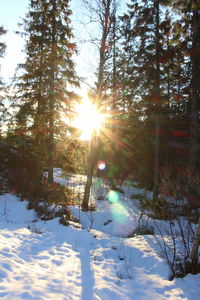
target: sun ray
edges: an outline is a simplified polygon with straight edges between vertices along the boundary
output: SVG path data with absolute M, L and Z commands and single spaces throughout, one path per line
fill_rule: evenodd
M 81 134 L 80 139 L 83 140 L 89 140 L 94 132 L 98 134 L 100 130 L 101 130 L 105 119 L 105 115 L 90 101 L 89 97 L 85 96 L 84 96 L 81 103 L 76 105 L 74 109 L 75 111 L 76 116 L 72 123 L 72 125 L 81 131 Z

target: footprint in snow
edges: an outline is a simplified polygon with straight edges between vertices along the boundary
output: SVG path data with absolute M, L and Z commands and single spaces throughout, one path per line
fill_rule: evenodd
M 94 261 L 103 261 L 105 259 L 101 256 L 94 256 Z
M 0 270 L 0 279 L 3 279 L 8 277 L 6 272 L 2 270 Z
M 12 269 L 10 265 L 8 264 L 3 263 L 2 266 L 3 268 L 9 271 L 12 271 Z
M 45 255 L 40 255 L 38 258 L 41 260 L 48 260 L 49 258 L 49 256 Z
M 63 263 L 63 261 L 54 259 L 53 258 L 52 263 L 58 266 L 61 266 Z
M 6 292 L 0 292 L 0 297 L 4 297 L 8 295 L 8 293 Z

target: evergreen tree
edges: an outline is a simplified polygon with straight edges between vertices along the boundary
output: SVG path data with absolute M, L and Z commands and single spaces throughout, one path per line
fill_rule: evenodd
M 186 163 L 182 155 L 177 159 L 177 152 L 184 152 L 187 144 L 187 129 L 188 123 L 186 114 L 189 110 L 191 63 L 186 59 L 187 47 L 191 40 L 186 20 L 182 19 L 182 12 L 172 10 L 175 1 L 155 0 L 145 0 L 143 1 L 133 1 L 128 6 L 128 11 L 122 18 L 122 32 L 124 32 L 124 52 L 121 57 L 121 63 L 118 63 L 119 66 L 127 66 L 120 69 L 124 71 L 121 80 L 124 86 L 125 94 L 123 97 L 128 110 L 137 112 L 139 120 L 142 121 L 140 129 L 144 128 L 140 133 L 140 152 L 143 153 L 143 146 L 148 147 L 148 154 L 144 157 L 154 156 L 154 187 L 158 181 L 158 175 L 162 166 L 173 162 Z M 153 164 L 143 158 L 142 161 L 153 169 Z M 134 130 L 132 133 L 135 136 Z
M 78 81 L 74 69 L 74 64 L 72 60 L 72 56 L 76 51 L 75 44 L 70 41 L 73 37 L 70 17 L 72 12 L 69 7 L 69 1 L 59 0 L 31 0 L 29 10 L 23 24 L 24 28 L 23 34 L 26 39 L 26 46 L 25 50 L 26 58 L 25 63 L 19 66 L 20 72 L 17 82 L 17 94 L 19 101 L 19 111 L 17 115 L 18 125 L 18 130 L 24 134 L 30 134 L 34 140 L 35 147 L 39 157 L 43 160 L 44 165 L 48 166 L 48 181 L 50 184 L 53 180 L 53 168 L 55 164 L 55 145 L 58 138 L 61 126 L 60 121 L 60 112 L 64 110 L 65 112 L 69 113 L 76 95 L 71 90 L 72 85 L 78 86 Z
M 2 131 L 4 123 L 4 115 L 5 111 L 4 102 L 5 97 L 4 92 L 5 94 L 5 88 L 2 80 L 0 76 L 0 172 L 1 178 L 0 193 L 2 192 L 4 187 L 3 188 L 4 183 L 3 185 L 2 171 L 3 173 L 5 169 L 4 167 L 5 167 L 4 163 L 6 158 L 5 155 L 3 147 L 3 140 Z M 2 58 L 5 52 L 6 44 L 0 41 L 0 58 Z M 0 37 L 6 33 L 2 25 L 0 28 Z
M 1 137 L 1 132 L 3 124 L 3 117 L 5 110 L 3 101 L 5 97 L 4 92 L 5 94 L 5 87 L 1 77 L 0 75 L 0 135 Z M 1 59 L 4 55 L 6 47 L 5 43 L 0 41 L 0 57 Z M 2 27 L 4 26 L 0 26 L 0 37 L 6 33 L 6 30 Z
M 191 64 L 192 70 L 191 68 L 192 73 L 191 84 L 192 91 L 191 96 L 191 105 L 190 138 L 190 153 L 189 162 L 190 168 L 194 171 L 198 169 L 199 161 L 198 157 L 199 155 L 198 145 L 199 143 L 199 123 L 200 101 L 200 50 L 199 52 L 200 46 L 200 2 L 197 0 L 193 0 L 191 4 L 191 21 L 192 39 L 192 43 L 190 49 Z
M 181 21 L 184 25 L 185 31 L 187 34 L 187 39 L 185 39 L 186 44 L 184 53 L 190 67 L 190 75 L 188 78 L 188 89 L 187 93 L 188 97 L 188 111 L 190 116 L 190 120 L 189 157 L 189 167 L 191 171 L 195 174 L 198 169 L 199 165 L 199 137 L 200 139 L 199 130 L 200 94 L 200 30 L 200 2 L 197 0 L 183 1 L 177 0 L 173 1 L 173 5 L 177 13 L 181 14 Z M 198 268 L 198 256 L 200 224 L 200 218 L 197 225 L 195 237 L 192 249 L 189 257 L 192 264 L 192 269 L 194 270 Z M 190 189 L 191 182 L 187 182 L 187 188 Z
M 189 162 L 186 160 L 189 165 L 190 169 L 194 171 L 197 170 L 199 162 L 198 158 L 199 154 L 198 148 L 199 138 L 199 116 L 198 116 L 200 108 L 199 104 L 200 102 L 200 88 L 199 84 L 200 76 L 200 56 L 198 51 L 200 43 L 199 25 L 200 21 L 200 4 L 198 0 L 185 1 L 175 0 L 167 3 L 175 12 L 178 17 L 173 23 L 172 41 L 176 58 L 176 64 L 173 70 L 173 77 L 176 81 L 175 100 L 178 100 L 178 103 L 175 103 L 176 112 L 182 113 L 184 120 L 188 120 L 185 124 L 185 131 L 189 131 L 187 128 L 190 120 L 190 126 L 189 142 L 186 140 L 185 144 L 190 144 L 189 148 L 184 155 L 189 156 Z
M 125 32 L 124 45 L 124 50 L 126 58 L 129 62 L 125 73 L 126 87 L 127 93 L 126 97 L 129 103 L 130 107 L 135 105 L 136 109 L 134 110 L 140 110 L 140 119 L 142 118 L 149 135 L 150 142 L 153 142 L 149 149 L 154 157 L 154 187 L 156 187 L 158 183 L 158 175 L 160 167 L 160 122 L 164 96 L 164 87 L 162 84 L 164 76 L 163 67 L 161 64 L 161 58 L 165 51 L 161 39 L 163 28 L 163 13 L 161 9 L 161 1 L 155 0 L 146 0 L 142 1 L 133 1 L 128 6 L 129 9 L 127 14 L 122 17 L 123 24 L 123 28 Z M 152 152 L 152 147 L 154 143 L 154 155 Z M 154 137 L 153 139 L 152 133 L 154 133 Z

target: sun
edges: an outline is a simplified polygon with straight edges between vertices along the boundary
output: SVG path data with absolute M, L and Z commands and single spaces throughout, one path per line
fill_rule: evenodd
M 76 105 L 74 109 L 75 109 L 75 114 L 76 116 L 73 122 L 73 126 L 80 130 L 81 134 L 80 139 L 83 140 L 90 140 L 92 136 L 95 132 L 97 135 L 102 128 L 104 121 L 105 117 L 103 113 L 98 110 L 96 106 L 89 99 L 86 94 L 82 99 L 81 103 Z

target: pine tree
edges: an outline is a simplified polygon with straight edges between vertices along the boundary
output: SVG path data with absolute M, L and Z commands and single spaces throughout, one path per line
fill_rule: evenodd
M 142 1 L 134 1 L 128 6 L 129 10 L 122 18 L 122 28 L 124 33 L 124 52 L 121 61 L 121 65 L 128 61 L 122 80 L 126 91 L 124 98 L 130 108 L 138 112 L 138 116 L 143 124 L 141 128 L 145 128 L 146 136 L 142 131 L 140 140 L 141 142 L 140 152 L 142 145 L 148 146 L 150 154 L 154 159 L 154 187 L 157 181 L 160 170 L 163 165 L 171 163 L 178 162 L 177 155 L 173 155 L 183 146 L 179 141 L 178 135 L 180 132 L 180 136 L 187 135 L 184 131 L 188 124 L 186 116 L 188 109 L 189 87 L 189 77 L 191 73 L 191 69 L 190 64 L 186 58 L 187 45 L 189 40 L 187 27 L 185 26 L 185 22 L 181 22 L 179 12 L 175 13 L 173 9 L 173 1 L 161 1 L 146 0 Z M 178 144 L 177 149 L 172 147 L 174 143 Z M 184 149 L 186 144 L 186 138 L 184 139 Z M 180 122 L 181 116 L 185 121 Z
M 173 52 L 174 59 L 173 57 L 174 64 L 171 68 L 171 79 L 173 88 L 172 99 L 171 103 L 174 114 L 178 114 L 180 120 L 182 117 L 182 129 L 189 138 L 185 139 L 185 156 L 189 156 L 189 161 L 184 159 L 186 164 L 189 165 L 190 169 L 195 171 L 198 166 L 198 157 L 199 123 L 198 119 L 199 103 L 199 72 L 200 68 L 199 63 L 199 50 L 198 52 L 200 38 L 199 33 L 199 1 L 194 0 L 190 1 L 171 0 L 167 2 L 171 10 L 173 9 L 176 15 L 176 19 L 173 21 L 170 41 Z M 190 133 L 188 133 L 188 124 L 190 128 Z M 175 122 L 176 117 L 175 115 L 174 120 Z
M 100 151 L 99 155 L 99 159 L 104 159 L 107 163 L 107 171 L 111 186 L 115 189 L 114 177 L 119 177 L 120 172 L 122 177 L 123 170 L 122 166 L 124 162 L 124 153 L 121 148 L 122 144 L 121 142 L 123 134 L 120 125 L 123 121 L 125 114 L 124 109 L 126 105 L 122 95 L 123 95 L 123 70 L 128 62 L 123 61 L 123 64 L 120 58 L 123 56 L 120 43 L 121 37 L 119 15 L 119 2 L 113 0 L 113 7 L 110 16 L 110 31 L 108 36 L 107 45 L 107 49 L 105 65 L 103 79 L 103 87 L 102 85 L 103 95 L 102 100 L 104 105 L 110 113 L 109 119 L 106 125 L 105 131 L 105 135 L 102 135 L 101 140 L 101 148 L 104 148 L 104 151 Z M 121 160 L 118 159 L 120 152 Z
M 53 178 L 53 172 L 56 140 L 59 136 L 60 124 L 60 112 L 64 110 L 66 114 L 69 113 L 73 102 L 75 98 L 75 94 L 71 91 L 71 87 L 79 85 L 75 72 L 72 57 L 76 50 L 75 44 L 70 41 L 73 37 L 70 17 L 72 12 L 69 7 L 69 1 L 59 0 L 31 0 L 29 10 L 23 24 L 24 30 L 23 34 L 26 39 L 26 46 L 25 50 L 26 58 L 25 63 L 19 66 L 21 75 L 18 76 L 17 84 L 19 104 L 19 111 L 17 115 L 19 130 L 26 134 L 30 134 L 34 140 L 39 157 L 44 161 L 44 165 L 48 166 L 48 182 L 52 184 Z
M 5 162 L 6 158 L 5 156 L 5 152 L 3 148 L 3 140 L 2 131 L 4 123 L 4 115 L 5 109 L 4 104 L 5 94 L 4 96 L 5 91 L 5 87 L 1 78 L 0 76 L 0 167 L 1 181 L 0 192 L 3 192 L 3 188 L 4 183 L 2 171 L 3 173 L 5 169 Z M 5 52 L 6 47 L 5 43 L 4 43 L 0 41 L 0 58 L 2 58 Z M 0 37 L 6 33 L 6 32 L 2 25 L 0 28 Z
M 126 57 L 129 62 L 129 65 L 126 70 L 126 76 L 128 79 L 126 86 L 127 94 L 129 101 L 134 106 L 140 109 L 142 119 L 143 118 L 146 129 L 149 127 L 149 137 L 153 142 L 153 138 L 150 138 L 154 131 L 154 188 L 156 189 L 158 182 L 158 175 L 160 167 L 160 121 L 164 95 L 164 88 L 161 83 L 164 75 L 163 68 L 161 64 L 161 58 L 165 51 L 161 42 L 162 24 L 163 20 L 161 8 L 161 1 L 155 0 L 146 0 L 144 1 L 133 1 L 128 5 L 129 11 L 122 17 L 124 32 L 125 30 L 124 50 Z M 152 152 L 153 148 L 148 150 Z
M 1 132 L 3 124 L 2 125 L 3 121 L 3 117 L 4 113 L 5 110 L 3 101 L 5 97 L 4 92 L 5 94 L 5 86 L 0 76 L 0 135 L 1 137 Z M 3 57 L 5 52 L 6 46 L 4 42 L 0 42 L 0 58 L 2 58 Z M 6 30 L 2 27 L 4 26 L 0 26 L 0 37 L 5 34 L 6 34 Z
M 192 44 L 190 50 L 191 62 L 192 70 L 191 86 L 192 90 L 191 97 L 191 111 L 190 134 L 190 154 L 189 161 L 190 169 L 194 171 L 197 170 L 199 162 L 198 155 L 199 153 L 198 149 L 199 137 L 199 123 L 200 101 L 200 50 L 199 52 L 200 46 L 200 3 L 198 0 L 194 0 L 191 4 L 191 17 L 192 39 Z
M 185 55 L 189 61 L 190 67 L 190 77 L 188 77 L 188 89 L 189 87 L 188 96 L 188 109 L 190 117 L 190 130 L 189 147 L 190 145 L 189 154 L 189 167 L 191 171 L 195 173 L 198 169 L 199 165 L 199 151 L 198 147 L 199 143 L 199 123 L 200 101 L 200 38 L 200 2 L 197 0 L 185 1 L 184 3 L 178 0 L 172 2 L 175 8 L 181 15 L 181 21 L 184 22 L 187 34 L 187 43 L 185 49 Z M 192 269 L 198 268 L 198 254 L 200 235 L 200 218 L 197 225 L 196 233 L 192 249 L 189 257 L 191 261 L 192 265 Z M 187 182 L 188 188 L 190 188 L 190 183 Z

